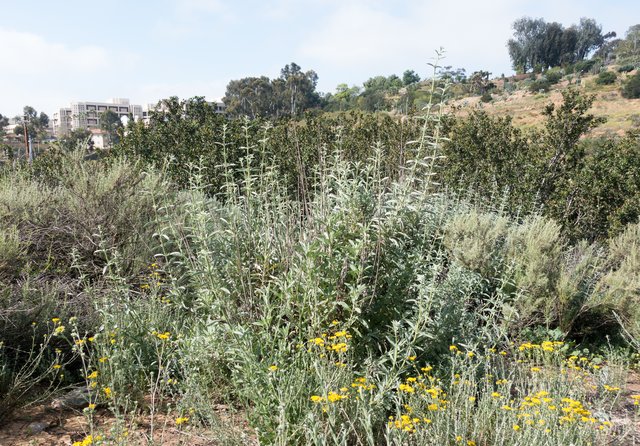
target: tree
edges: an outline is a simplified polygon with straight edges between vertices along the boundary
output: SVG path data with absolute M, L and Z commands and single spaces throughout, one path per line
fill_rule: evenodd
M 234 117 L 247 116 L 253 119 L 260 117 L 271 116 L 274 112 L 276 103 L 272 84 L 268 77 L 263 76 L 259 77 L 249 77 L 237 80 L 233 80 L 229 82 L 223 102 L 226 104 L 226 112 L 229 116 Z
M 118 132 L 123 126 L 122 122 L 118 114 L 113 111 L 109 110 L 100 114 L 99 119 L 100 128 L 107 133 L 108 141 L 108 145 L 115 144 L 119 143 L 119 137 Z
M 566 65 L 576 63 L 576 48 L 578 37 L 578 32 L 575 26 L 571 26 L 563 31 L 561 42 L 561 49 L 560 64 Z
M 512 26 L 514 33 L 514 38 L 509 40 L 507 44 L 514 69 L 520 72 L 527 72 L 535 67 L 540 62 L 541 56 L 541 46 L 547 27 L 545 22 L 542 18 L 534 19 L 527 17 L 522 17 L 514 22 Z
M 403 74 L 402 81 L 405 87 L 406 86 L 407 86 L 420 82 L 421 78 L 420 77 L 414 70 L 406 70 Z
M 304 110 L 315 107 L 319 104 L 319 94 L 315 91 L 318 79 L 317 74 L 312 69 L 306 72 L 302 72 L 301 67 L 292 62 L 291 64 L 287 64 L 281 71 L 280 79 L 284 88 L 282 92 L 283 98 L 286 102 L 286 109 L 281 110 L 282 114 L 292 116 L 300 115 Z
M 544 132 L 540 140 L 547 162 L 541 174 L 540 185 L 538 192 L 541 202 L 546 203 L 556 193 L 557 184 L 570 178 L 569 172 L 574 171 L 584 156 L 584 152 L 578 143 L 581 137 L 594 128 L 603 123 L 605 119 L 586 112 L 592 107 L 595 96 L 583 96 L 575 89 L 562 90 L 563 102 L 559 107 L 552 103 L 548 104 L 542 113 L 546 118 Z
M 480 70 L 480 71 L 473 72 L 469 78 L 469 82 L 473 91 L 478 94 L 483 94 L 494 88 L 495 88 L 495 84 L 489 80 L 491 73 L 487 71 Z
M 615 51 L 616 55 L 616 59 L 619 64 L 640 64 L 640 24 L 637 24 L 630 27 L 625 34 L 625 39 L 620 41 Z
M 47 130 L 49 122 L 49 117 L 43 112 L 38 113 L 32 106 L 25 106 L 23 109 L 23 117 L 17 116 L 15 120 L 24 120 L 26 116 L 28 134 L 33 140 L 46 138 Z M 16 126 L 14 130 L 15 134 L 20 135 L 24 135 L 24 128 L 22 123 L 21 125 Z
M 602 34 L 602 29 L 600 25 L 598 25 L 594 19 L 585 18 L 581 18 L 577 30 L 576 55 L 576 60 L 583 60 L 593 51 L 597 49 L 604 44 L 605 38 Z
M 4 128 L 7 124 L 8 126 L 8 118 L 0 114 L 0 138 L 2 138 L 5 134 Z
M 330 94 L 325 97 L 326 101 L 326 109 L 330 111 L 343 111 L 351 109 L 355 106 L 357 98 L 360 93 L 360 87 L 356 86 L 350 87 L 345 83 L 342 83 L 337 86 L 334 94 Z
M 520 72 L 526 72 L 532 69 L 540 71 L 563 64 L 570 64 L 583 60 L 595 50 L 599 49 L 607 40 L 617 36 L 614 32 L 603 35 L 601 27 L 594 19 L 582 18 L 578 26 L 572 26 L 566 29 L 558 22 L 547 23 L 542 19 L 532 19 L 528 17 L 524 17 L 515 21 L 513 25 L 514 37 L 508 40 L 507 45 L 514 69 Z
M 556 22 L 546 24 L 545 32 L 540 45 L 541 59 L 544 69 L 560 66 L 563 54 L 563 43 L 564 29 L 562 25 Z
M 251 77 L 230 81 L 223 99 L 227 107 L 227 115 L 234 117 L 245 116 L 255 119 L 260 117 L 271 118 L 277 118 L 283 116 L 299 116 L 305 111 L 320 104 L 320 96 L 316 91 L 318 76 L 312 69 L 304 73 L 297 64 L 292 63 L 285 66 L 281 71 L 280 77 L 272 80 L 265 76 L 257 77 Z
M 445 66 L 441 68 L 438 74 L 441 79 L 449 82 L 452 84 L 456 84 L 465 83 L 467 80 L 466 70 L 463 68 L 459 68 L 455 69 L 451 66 Z
M 59 140 L 58 141 L 59 146 L 66 151 L 71 151 L 77 149 L 79 145 L 83 144 L 82 145 L 90 150 L 92 149 L 93 145 L 91 138 L 91 132 L 87 129 L 79 128 L 81 129 L 75 129 L 71 131 Z

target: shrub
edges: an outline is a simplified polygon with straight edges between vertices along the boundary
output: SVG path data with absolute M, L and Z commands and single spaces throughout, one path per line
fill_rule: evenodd
M 10 382 L 21 372 L 22 355 L 33 354 L 33 340 L 44 336 L 45 325 L 55 318 L 65 320 L 77 315 L 79 330 L 93 330 L 99 326 L 94 304 L 114 285 L 107 280 L 109 273 L 117 273 L 122 283 L 133 279 L 148 261 L 152 253 L 156 201 L 159 196 L 169 195 L 166 186 L 157 174 L 141 172 L 130 160 L 114 159 L 111 163 L 85 160 L 82 152 L 44 156 L 34 168 L 5 171 L 0 178 L 0 288 L 0 330 L 2 339 L 15 355 L 8 362 L 13 365 L 6 373 Z M 69 346 L 55 345 L 63 350 L 63 354 L 69 353 Z
M 597 61 L 593 59 L 589 60 L 585 60 L 578 62 L 574 64 L 574 72 L 584 74 L 588 73 L 595 66 Z
M 640 71 L 633 76 L 628 79 L 625 83 L 622 89 L 622 97 L 629 99 L 635 99 L 640 98 Z
M 529 86 L 529 88 L 530 92 L 534 93 L 543 92 L 547 92 L 549 91 L 551 87 L 551 83 L 547 80 L 542 78 L 532 82 Z
M 601 85 L 609 85 L 615 83 L 617 76 L 613 71 L 602 71 L 598 76 L 595 81 L 596 84 Z
M 484 92 L 480 98 L 481 102 L 486 103 L 491 102 L 492 100 L 492 96 L 490 92 Z
M 559 82 L 562 78 L 563 76 L 563 70 L 560 68 L 552 68 L 547 71 L 544 75 L 544 76 L 550 84 L 555 84 Z
M 635 68 L 636 67 L 632 64 L 628 64 L 626 65 L 620 66 L 617 71 L 620 73 L 627 73 L 633 71 Z

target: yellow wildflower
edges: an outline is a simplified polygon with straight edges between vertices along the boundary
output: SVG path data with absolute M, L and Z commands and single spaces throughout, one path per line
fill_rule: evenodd
M 339 401 L 343 399 L 347 399 L 348 397 L 348 395 L 342 395 L 332 391 L 331 390 L 327 396 L 327 399 L 328 401 L 333 403 Z
M 176 417 L 175 424 L 177 425 L 181 425 L 189 421 L 189 417 L 178 417 L 177 419 Z
M 399 390 L 403 392 L 410 393 L 414 393 L 415 391 L 415 389 L 411 386 L 407 384 L 400 384 L 398 387 Z
M 165 341 L 163 340 L 167 340 L 170 338 L 171 334 L 170 332 L 166 332 L 162 333 L 155 333 L 155 336 L 159 339 Z
M 325 342 L 323 338 L 319 337 L 317 337 L 315 338 L 310 340 L 310 343 L 312 343 L 318 346 L 324 346 Z

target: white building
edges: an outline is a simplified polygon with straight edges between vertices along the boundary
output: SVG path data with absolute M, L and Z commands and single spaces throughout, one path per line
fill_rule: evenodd
M 100 116 L 107 111 L 111 111 L 121 118 L 125 116 L 128 117 L 132 116 L 134 120 L 142 119 L 143 115 L 142 106 L 138 105 L 130 104 L 129 99 L 123 98 L 115 98 L 108 102 L 72 102 L 70 108 L 60 108 L 57 112 L 53 113 L 51 124 L 54 135 L 58 137 L 66 134 L 70 131 L 78 129 L 98 129 L 100 126 Z
M 61 136 L 66 134 L 71 131 L 71 115 L 72 111 L 71 108 L 60 108 L 58 111 L 54 112 L 50 121 L 50 125 L 53 133 L 56 136 Z

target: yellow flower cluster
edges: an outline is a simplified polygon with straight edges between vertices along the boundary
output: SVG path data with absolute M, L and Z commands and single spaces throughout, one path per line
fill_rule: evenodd
M 329 335 L 323 333 L 320 337 L 312 338 L 307 342 L 312 346 L 323 348 L 331 352 L 340 353 L 344 353 L 349 349 L 348 340 L 353 337 L 345 330 L 341 330 Z
M 77 441 L 72 444 L 72 446 L 89 446 L 94 444 L 94 440 L 98 441 L 102 440 L 102 437 L 98 435 L 99 436 L 93 437 L 92 435 L 88 435 L 81 441 Z
M 180 425 L 184 424 L 189 421 L 189 417 L 178 417 L 177 419 L 176 417 L 175 423 L 176 425 Z
M 318 395 L 311 395 L 310 400 L 315 403 L 325 403 L 323 402 L 334 403 L 348 399 L 350 396 L 348 387 L 341 387 L 338 392 L 332 391 L 328 392 L 327 396 L 325 397 Z M 366 391 L 371 391 L 377 387 L 373 384 L 368 383 L 367 379 L 363 377 L 357 377 L 349 386 L 359 393 Z
M 168 340 L 171 336 L 171 333 L 167 331 L 168 332 L 161 333 L 154 331 L 151 334 L 161 340 L 164 341 Z
M 340 391 L 341 393 L 331 391 L 328 393 L 326 398 L 321 396 L 315 395 L 310 397 L 311 401 L 315 403 L 321 403 L 325 402 L 334 403 L 350 398 L 347 392 L 349 390 L 346 388 L 341 388 Z
M 558 341 L 544 341 L 540 344 L 537 344 L 528 342 L 521 344 L 518 348 L 519 351 L 534 350 L 541 350 L 547 352 L 551 352 L 556 351 L 558 347 L 561 347 L 565 343 Z
M 404 431 L 410 433 L 414 433 L 418 425 L 422 424 L 426 425 L 431 423 L 431 419 L 427 418 L 421 418 L 413 416 L 413 417 L 409 414 L 403 414 L 396 419 L 394 416 L 390 416 L 388 424 L 389 428 L 393 428 Z
M 564 405 L 561 409 L 564 414 L 559 420 L 561 424 L 574 422 L 579 421 L 593 423 L 597 421 L 592 415 L 591 412 L 584 408 L 583 404 L 576 400 L 569 398 L 564 398 L 561 400 Z

